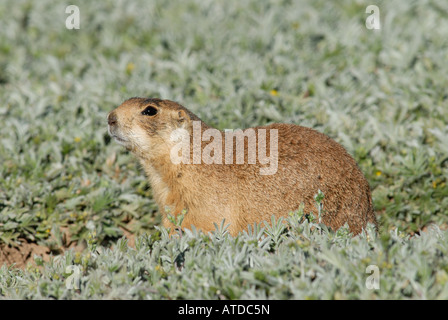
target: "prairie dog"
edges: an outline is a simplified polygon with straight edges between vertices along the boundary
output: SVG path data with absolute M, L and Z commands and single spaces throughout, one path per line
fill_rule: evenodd
M 154 198 L 161 213 L 164 226 L 173 228 L 167 217 L 167 210 L 174 216 L 187 211 L 181 227 L 190 229 L 192 225 L 206 232 L 214 230 L 214 223 L 219 224 L 224 218 L 232 235 L 236 235 L 250 224 L 270 221 L 272 215 L 279 217 L 294 211 L 303 203 L 305 213 L 312 213 L 317 218 L 317 210 L 314 197 L 320 189 L 324 194 L 321 222 L 336 230 L 347 222 L 352 233 L 359 234 L 369 221 L 377 226 L 369 185 L 355 161 L 342 146 L 327 136 L 312 129 L 292 124 L 275 124 L 236 131 L 220 131 L 209 126 L 183 106 L 170 100 L 130 98 L 108 114 L 108 132 L 115 140 L 136 155 L 142 165 L 152 187 Z

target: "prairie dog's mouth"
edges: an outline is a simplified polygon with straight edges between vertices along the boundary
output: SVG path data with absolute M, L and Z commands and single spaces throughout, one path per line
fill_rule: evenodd
M 115 139 L 115 141 L 124 146 L 127 147 L 129 146 L 130 142 L 129 140 L 123 137 L 123 135 L 118 132 L 117 131 L 115 128 L 111 128 L 110 124 L 108 127 L 108 131 L 109 135 Z
M 113 138 L 118 142 L 124 144 L 124 143 L 128 143 L 129 141 L 124 139 L 119 136 L 115 135 L 112 135 Z
M 115 140 L 116 142 L 124 147 L 129 150 L 131 149 L 131 145 L 132 145 L 130 141 L 125 139 L 120 136 L 116 135 L 111 135 Z

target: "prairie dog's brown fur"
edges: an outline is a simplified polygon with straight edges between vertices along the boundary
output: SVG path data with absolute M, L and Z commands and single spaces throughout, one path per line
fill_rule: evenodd
M 248 144 L 244 143 L 245 160 L 244 164 L 225 164 L 223 151 L 223 164 L 199 164 L 173 163 L 170 157 L 170 153 L 175 144 L 170 137 L 174 129 L 183 128 L 192 136 L 194 120 L 200 123 L 202 132 L 211 128 L 184 107 L 172 101 L 156 99 L 130 98 L 108 115 L 108 131 L 115 139 L 138 157 L 149 179 L 155 200 L 163 217 L 163 224 L 167 227 L 172 227 L 165 213 L 166 208 L 175 215 L 187 210 L 181 227 L 190 229 L 192 225 L 206 232 L 214 229 L 214 223 L 219 224 L 224 218 L 230 225 L 229 230 L 232 235 L 246 229 L 249 224 L 270 221 L 272 215 L 287 216 L 289 212 L 296 211 L 303 202 L 305 213 L 312 212 L 317 218 L 317 210 L 314 197 L 320 189 L 324 194 L 322 222 L 336 230 L 347 222 L 352 233 L 357 234 L 370 222 L 377 225 L 368 183 L 354 160 L 342 146 L 327 136 L 312 129 L 290 124 L 273 124 L 268 126 L 253 128 L 256 133 L 265 128 L 267 133 L 266 152 L 270 155 L 270 130 L 274 129 L 278 130 L 278 158 L 277 169 L 274 174 L 260 174 L 260 168 L 267 167 L 258 161 L 254 164 L 248 164 Z M 208 140 L 201 143 L 202 150 L 209 144 Z M 225 133 L 220 132 L 224 140 Z M 189 151 L 193 153 L 193 145 Z

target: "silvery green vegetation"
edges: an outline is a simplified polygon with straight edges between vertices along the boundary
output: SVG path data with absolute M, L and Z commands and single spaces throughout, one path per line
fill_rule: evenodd
M 25 271 L 5 267 L 1 269 L 0 287 L 3 295 L 9 298 L 32 299 L 48 298 L 65 299 L 81 298 L 114 299 L 306 299 L 386 299 L 390 298 L 447 299 L 448 293 L 446 268 L 447 234 L 434 227 L 433 232 L 411 240 L 395 232 L 382 239 L 378 238 L 372 228 L 352 240 L 345 230 L 330 233 L 324 226 L 298 222 L 298 214 L 288 218 L 288 232 L 281 219 L 266 228 L 253 227 L 236 238 L 230 237 L 226 232 L 225 225 L 221 224 L 211 236 L 188 230 L 181 236 L 170 238 L 166 229 L 162 228 L 151 236 L 141 236 L 134 249 L 129 247 L 124 239 L 119 240 L 113 250 L 101 248 L 80 254 L 69 252 L 38 268 L 29 268 Z M 365 273 L 368 265 L 377 265 L 379 269 L 379 289 L 369 289 L 370 273 Z M 71 279 L 66 267 L 76 264 L 82 271 L 78 277 Z M 439 269 L 445 263 L 445 270 Z M 72 285 L 72 289 L 66 287 Z
M 130 1 L 72 2 L 80 8 L 80 30 L 66 30 L 66 4 L 51 0 L 33 1 L 4 0 L 0 7 L 0 244 L 19 247 L 26 242 L 48 247 L 55 256 L 47 263 L 38 257 L 24 269 L 4 265 L 0 267 L 0 297 L 10 299 L 64 298 L 235 299 L 258 298 L 281 299 L 403 299 L 448 298 L 448 186 L 448 76 L 448 3 L 444 1 L 273 1 Z M 377 235 L 370 229 L 353 239 L 345 230 L 334 232 L 314 222 L 298 222 L 304 212 L 296 212 L 283 222 L 275 219 L 270 227 L 263 223 L 232 239 L 221 224 L 212 236 L 189 230 L 169 239 L 165 228 L 154 228 L 161 222 L 147 182 L 135 158 L 107 136 L 106 114 L 131 96 L 156 97 L 178 101 L 216 128 L 243 128 L 275 122 L 287 122 L 315 128 L 342 143 L 355 158 L 370 184 L 381 227 Z M 367 5 L 377 4 L 381 15 L 381 30 L 370 30 L 365 27 Z M 378 267 L 380 289 L 369 289 L 366 282 L 371 274 L 365 271 L 370 264 Z M 79 266 L 78 289 L 67 287 L 73 271 L 66 271 L 68 266 Z M 123 237 L 123 229 L 138 235 L 132 248 Z M 70 243 L 86 244 L 84 251 L 64 250 Z

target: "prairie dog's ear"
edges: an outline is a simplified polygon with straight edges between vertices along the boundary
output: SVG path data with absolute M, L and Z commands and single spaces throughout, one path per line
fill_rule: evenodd
M 179 124 L 183 123 L 188 120 L 189 120 L 189 117 L 186 111 L 184 110 L 178 110 L 177 113 L 177 120 L 179 123 Z

